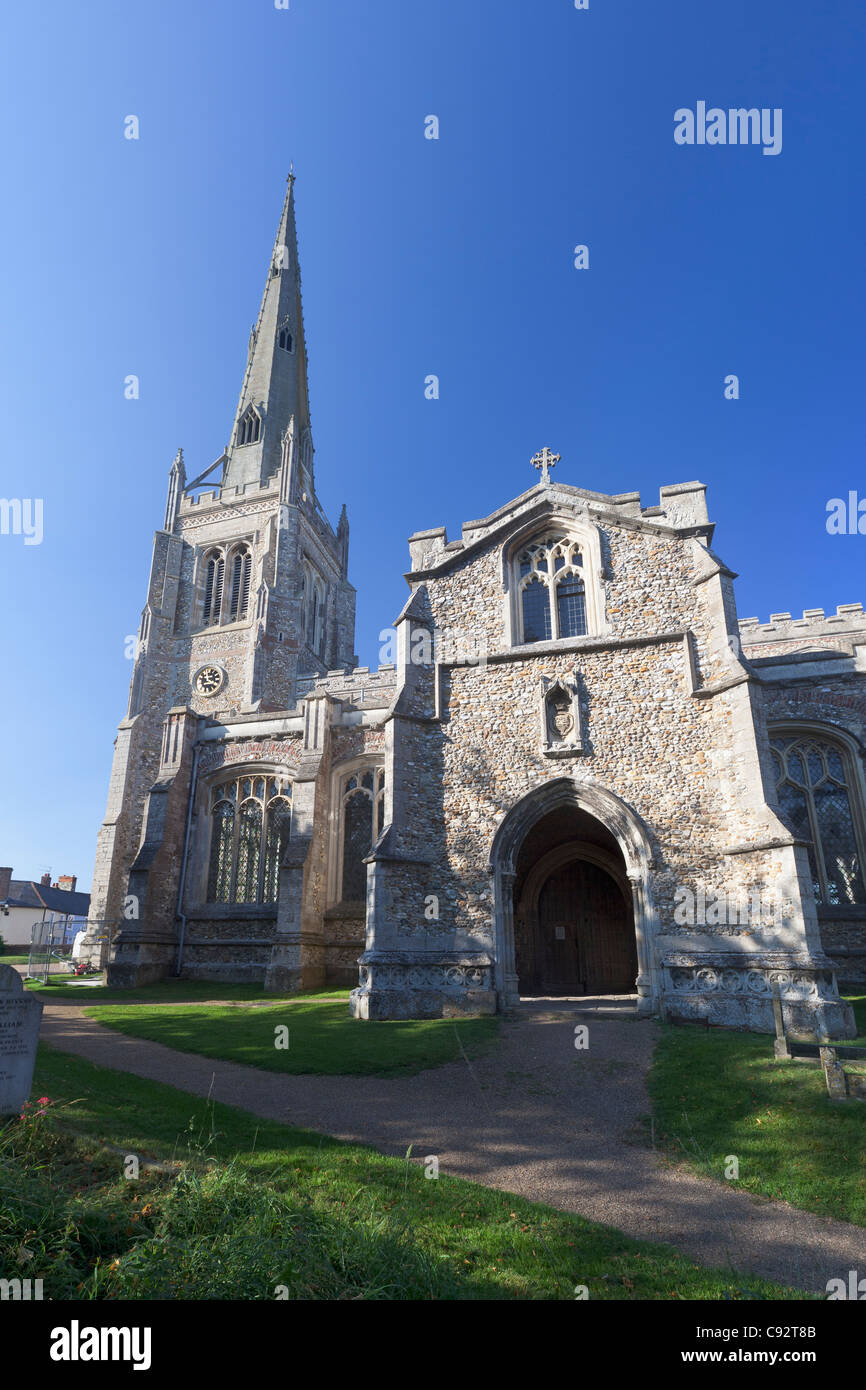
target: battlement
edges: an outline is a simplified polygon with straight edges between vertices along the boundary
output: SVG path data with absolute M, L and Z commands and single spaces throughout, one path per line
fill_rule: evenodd
M 390 703 L 397 686 L 397 671 L 394 663 L 380 665 L 376 668 L 362 667 L 333 670 L 320 677 L 304 677 L 299 679 L 296 686 L 298 703 L 309 693 L 325 693 L 355 705 L 373 707 Z
M 187 492 L 181 497 L 179 509 L 181 514 L 203 510 L 216 505 L 223 506 L 251 495 L 260 495 L 278 491 L 280 477 L 276 476 L 264 482 L 254 481 L 242 485 L 225 488 L 214 488 L 202 491 L 195 495 Z
M 866 639 L 866 615 L 861 602 L 838 605 L 835 614 L 825 614 L 823 609 L 804 610 L 801 618 L 795 618 L 788 612 L 771 614 L 768 622 L 762 623 L 757 616 L 739 620 L 740 637 L 744 647 L 766 643 L 796 640 L 801 641 L 805 638 L 819 639 L 851 634 L 861 635 Z

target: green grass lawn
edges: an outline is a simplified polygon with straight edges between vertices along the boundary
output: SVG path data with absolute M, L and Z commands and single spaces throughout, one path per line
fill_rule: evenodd
M 739 1160 L 739 1187 L 824 1215 L 866 1226 L 866 1103 L 855 1099 L 837 1103 L 829 1100 L 821 1066 L 774 1061 L 772 1037 L 764 1035 L 669 1026 L 664 1028 L 649 1079 L 654 1108 L 655 1137 L 668 1155 L 713 1178 L 724 1181 L 726 1161 L 731 1154 Z M 866 1033 L 866 998 L 853 999 L 860 1034 Z
M 261 984 L 216 983 L 212 981 L 170 979 L 148 986 L 142 986 L 133 990 L 113 988 L 103 985 L 88 985 L 86 990 L 80 986 L 68 984 L 68 977 L 53 977 L 50 984 L 42 985 L 34 981 L 26 982 L 28 988 L 40 990 L 45 1001 L 80 1005 L 85 994 L 88 1001 L 129 1003 L 176 1003 L 221 1000 L 273 1003 L 290 996 L 266 994 Z M 306 997 L 345 997 L 345 990 L 333 990 Z
M 11 953 L 0 953 L 0 965 L 6 964 L 13 965 L 27 964 L 29 960 L 29 953 L 19 954 L 15 954 Z
M 32 1096 L 52 1098 L 47 1116 L 0 1129 L 0 1277 L 43 1277 L 46 1298 L 271 1299 L 282 1285 L 292 1298 L 342 1300 L 474 1299 L 573 1300 L 576 1286 L 585 1285 L 592 1300 L 804 1298 L 803 1294 L 729 1271 L 703 1270 L 667 1247 L 628 1238 L 617 1231 L 463 1180 L 425 1177 L 424 1167 L 199 1100 L 172 1088 L 93 1065 L 42 1046 Z M 121 1170 L 130 1151 L 176 1162 L 179 1170 L 126 1180 Z
M 297 1074 L 408 1075 L 461 1058 L 461 1046 L 470 1056 L 496 1039 L 500 1021 L 497 1017 L 373 1022 L 358 1022 L 350 1017 L 346 991 L 320 996 L 301 995 L 275 1002 L 260 992 L 260 1004 L 180 1005 L 176 1007 L 142 1004 L 100 1004 L 86 1009 L 87 1016 L 122 1033 L 157 1042 L 177 1050 L 235 1062 L 277 1072 Z M 275 1047 L 279 1029 L 288 1029 L 288 1047 Z

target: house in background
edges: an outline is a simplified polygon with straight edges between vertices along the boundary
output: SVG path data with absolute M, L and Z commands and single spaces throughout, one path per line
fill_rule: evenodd
M 77 876 L 62 875 L 52 885 L 50 873 L 43 874 L 40 882 L 13 879 L 11 867 L 1 867 L 0 872 L 0 934 L 6 947 L 29 947 L 33 925 L 37 923 L 52 924 L 56 929 L 56 939 L 73 938 L 88 913 L 91 895 L 76 891 Z

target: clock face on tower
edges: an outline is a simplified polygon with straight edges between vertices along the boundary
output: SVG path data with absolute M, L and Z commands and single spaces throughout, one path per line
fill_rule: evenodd
M 198 694 L 205 696 L 213 696 L 220 690 L 225 680 L 225 671 L 215 666 L 209 665 L 201 668 L 195 675 L 193 685 Z

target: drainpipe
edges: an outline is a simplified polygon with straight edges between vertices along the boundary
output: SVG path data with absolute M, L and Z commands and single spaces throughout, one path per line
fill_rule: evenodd
M 182 859 L 181 873 L 178 894 L 176 916 L 180 919 L 181 925 L 178 948 L 175 976 L 179 977 L 181 972 L 186 924 L 186 917 L 182 910 L 191 826 L 197 783 L 197 776 L 200 751 L 200 745 L 196 744 L 193 750 L 193 762 Z

